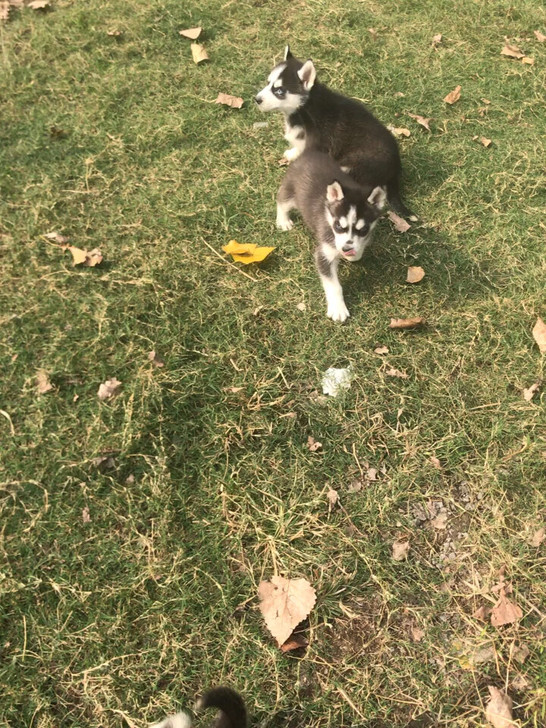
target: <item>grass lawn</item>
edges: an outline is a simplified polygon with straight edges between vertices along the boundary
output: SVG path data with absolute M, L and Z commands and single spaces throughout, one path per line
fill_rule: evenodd
M 521 391 L 544 378 L 544 359 L 530 334 L 538 315 L 545 319 L 546 46 L 532 31 L 546 32 L 546 11 L 537 0 L 423 0 L 416 2 L 360 0 L 208 0 L 52 0 L 49 12 L 16 7 L 0 28 L 0 368 L 0 725 L 14 727 L 121 726 L 138 728 L 190 703 L 203 688 L 226 683 L 244 693 L 255 728 L 483 726 L 489 684 L 508 689 L 520 728 L 546 726 L 546 548 L 528 543 L 546 519 L 545 391 L 526 401 Z M 412 132 L 401 142 L 406 200 L 421 220 L 402 235 L 384 218 L 364 263 L 340 271 L 351 316 L 346 326 L 330 322 L 311 254 L 314 242 L 299 220 L 289 234 L 275 230 L 275 193 L 283 174 L 281 117 L 261 114 L 251 101 L 289 40 L 296 56 L 313 58 L 322 81 L 369 104 L 381 121 Z M 275 574 L 309 579 L 318 594 L 306 631 L 310 645 L 302 655 L 282 654 L 266 630 L 257 603 L 257 584 Z M 478 607 L 494 606 L 502 573 L 523 617 L 500 628 L 472 616 Z M 277 247 L 261 266 L 230 265 L 220 247 L 232 239 Z M 100 247 L 105 261 L 96 268 L 73 267 L 69 253 L 43 236 L 56 230 L 81 249 Z M 337 398 L 322 397 L 321 376 L 328 367 L 352 365 L 355 376 L 351 389 Z M 202 24 L 210 62 L 197 66 L 179 30 Z M 413 332 L 389 330 L 390 317 L 425 316 L 428 325 Z M 123 382 L 119 396 L 102 403 L 96 395 L 100 383 L 114 376 Z M 240 111 L 213 103 L 219 91 L 245 97 Z M 408 560 L 395 562 L 390 548 L 396 539 L 410 539 Z M 535 63 L 500 56 L 506 37 Z M 427 275 L 417 286 L 404 283 L 408 265 L 422 265 Z M 54 389 L 41 395 L 35 383 L 38 370 L 45 371 Z M 451 107 L 442 99 L 459 84 L 462 98 Z M 327 489 L 337 489 L 340 504 L 329 511 Z M 430 116 L 430 134 L 408 114 Z M 306 447 L 309 435 L 323 444 L 315 453 Z M 148 360 L 151 349 L 165 361 L 161 368 Z

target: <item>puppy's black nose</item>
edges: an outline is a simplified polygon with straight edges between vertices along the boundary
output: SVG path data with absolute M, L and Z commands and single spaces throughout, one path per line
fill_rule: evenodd
M 350 244 L 346 244 L 342 246 L 342 250 L 345 252 L 352 250 L 353 246 Z
M 261 104 L 263 99 L 258 95 L 257 94 L 254 98 L 255 102 L 259 105 Z

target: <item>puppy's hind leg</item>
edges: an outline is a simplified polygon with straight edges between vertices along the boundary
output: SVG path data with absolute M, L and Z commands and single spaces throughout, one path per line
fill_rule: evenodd
M 288 213 L 296 207 L 293 185 L 285 178 L 279 189 L 277 196 L 277 209 L 276 224 L 279 229 L 287 231 L 293 228 L 293 222 L 290 218 Z
M 413 222 L 417 221 L 418 217 L 408 209 L 402 200 L 400 195 L 399 182 L 399 178 L 397 177 L 391 180 L 387 185 L 387 196 L 390 207 L 396 213 Z

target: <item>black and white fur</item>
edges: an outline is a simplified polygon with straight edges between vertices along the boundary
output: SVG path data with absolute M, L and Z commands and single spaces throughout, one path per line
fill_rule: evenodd
M 291 209 L 297 208 L 308 226 L 316 236 L 318 243 L 315 253 L 317 268 L 326 296 L 328 317 L 335 321 L 344 322 L 350 314 L 345 304 L 342 288 L 338 278 L 337 270 L 341 258 L 353 262 L 359 261 L 371 241 L 372 231 L 386 202 L 386 193 L 382 187 L 377 186 L 371 190 L 357 183 L 326 153 L 314 151 L 305 151 L 290 165 L 277 195 L 277 227 L 283 230 L 289 230 L 294 226 L 288 214 Z
M 214 728 L 247 728 L 247 711 L 242 697 L 233 689 L 226 687 L 215 687 L 204 693 L 195 706 L 196 711 L 212 708 L 216 708 L 219 712 L 214 723 Z M 189 714 L 185 712 L 180 712 L 166 718 L 158 723 L 154 724 L 149 728 L 192 728 L 192 720 Z
M 401 171 L 401 163 L 397 142 L 385 126 L 361 103 L 333 91 L 316 80 L 316 70 L 312 61 L 308 60 L 304 63 L 294 57 L 287 45 L 284 60 L 269 73 L 268 84 L 254 97 L 262 111 L 280 111 L 284 114 L 285 128 L 285 139 L 292 145 L 283 155 L 290 161 L 295 160 L 306 148 L 329 153 L 354 180 L 365 187 L 385 186 L 390 207 L 399 214 L 412 220 L 417 219 L 401 200 L 399 187 Z

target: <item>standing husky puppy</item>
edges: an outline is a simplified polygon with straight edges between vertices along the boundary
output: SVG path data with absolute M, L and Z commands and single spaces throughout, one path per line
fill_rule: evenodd
M 399 188 L 401 164 L 398 146 L 393 136 L 381 122 L 375 118 L 362 103 L 332 91 L 316 80 L 316 71 L 311 59 L 303 63 L 294 57 L 286 46 L 284 61 L 274 68 L 268 78 L 268 85 L 254 98 L 262 111 L 282 111 L 285 118 L 285 139 L 293 146 L 283 154 L 290 161 L 296 159 L 304 149 L 314 149 L 329 153 L 355 181 L 365 186 L 386 186 L 388 202 L 394 211 L 412 220 L 417 219 L 401 200 Z
M 337 273 L 339 261 L 343 258 L 351 262 L 359 261 L 371 241 L 371 234 L 387 198 L 383 187 L 376 186 L 371 192 L 355 182 L 332 158 L 322 152 L 306 151 L 289 167 L 277 195 L 277 227 L 283 230 L 289 230 L 294 226 L 287 213 L 297 207 L 307 225 L 314 233 L 318 241 L 315 257 L 319 275 L 327 298 L 327 316 L 336 321 L 344 322 L 349 315 Z
M 208 708 L 216 708 L 219 712 L 213 728 L 247 728 L 247 713 L 243 699 L 237 692 L 230 688 L 224 687 L 217 687 L 209 690 L 197 701 L 195 708 L 198 711 Z M 180 712 L 166 718 L 162 721 L 153 725 L 149 728 L 192 728 L 192 721 L 189 714 L 185 712 Z

